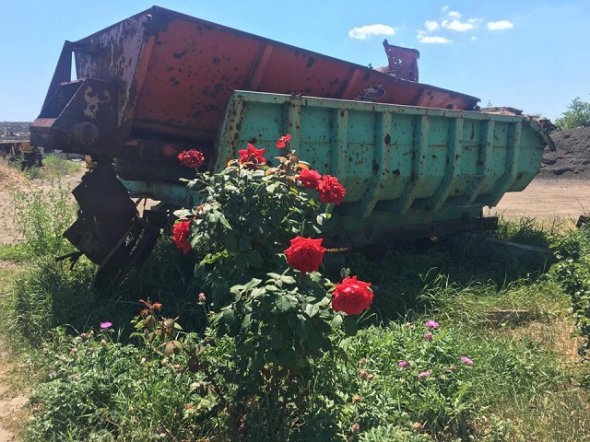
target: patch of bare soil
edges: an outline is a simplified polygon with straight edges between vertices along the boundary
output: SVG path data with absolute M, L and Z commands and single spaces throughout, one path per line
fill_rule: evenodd
M 17 440 L 16 428 L 20 426 L 19 422 L 27 418 L 27 412 L 22 408 L 27 402 L 27 392 L 16 388 L 13 382 L 8 378 L 17 367 L 10 361 L 10 354 L 2 350 L 0 350 L 0 360 L 1 364 L 0 369 L 0 441 L 4 442 L 15 441 Z M 0 349 L 5 346 L 0 340 Z
M 572 219 L 576 221 L 580 215 L 590 213 L 590 180 L 558 179 L 554 178 L 550 179 L 539 176 L 526 188 L 520 192 L 510 192 L 505 194 L 496 207 L 486 210 L 486 214 L 497 214 L 507 218 L 516 219 L 524 217 L 547 219 Z

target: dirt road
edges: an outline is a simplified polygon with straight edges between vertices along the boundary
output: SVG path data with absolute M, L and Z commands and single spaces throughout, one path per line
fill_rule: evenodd
M 498 214 L 511 219 L 526 217 L 548 219 L 565 219 L 570 218 L 576 220 L 583 213 L 590 214 L 590 180 L 558 179 L 537 178 L 522 192 L 506 193 L 496 208 L 486 209 L 486 214 Z

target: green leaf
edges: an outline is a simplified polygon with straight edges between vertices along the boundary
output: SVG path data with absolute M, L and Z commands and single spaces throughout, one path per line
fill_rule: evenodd
M 331 324 L 333 328 L 339 328 L 341 327 L 343 323 L 343 319 L 342 315 L 338 314 L 332 319 Z
M 227 229 L 231 231 L 232 229 L 231 225 L 230 225 L 225 216 L 221 213 L 219 213 L 219 222 Z
M 174 211 L 173 214 L 176 218 L 190 217 L 192 216 L 192 212 L 188 209 L 181 209 Z
M 319 306 L 316 304 L 307 304 L 304 311 L 311 318 L 317 315 L 319 311 Z
M 252 322 L 252 314 L 246 314 L 242 322 L 241 327 L 242 329 L 247 330 L 250 326 Z
M 283 283 L 288 284 L 295 284 L 296 281 L 295 280 L 292 276 L 288 275 L 281 275 L 280 279 Z
M 291 301 L 287 295 L 280 295 L 276 298 L 275 305 L 280 312 L 286 312 L 290 310 L 295 306 L 293 302 Z
M 235 314 L 233 310 L 231 309 L 225 309 L 222 314 L 223 322 L 232 328 L 235 326 L 236 322 Z

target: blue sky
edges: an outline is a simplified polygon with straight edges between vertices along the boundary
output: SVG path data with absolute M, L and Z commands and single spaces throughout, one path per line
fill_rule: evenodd
M 382 66 L 387 64 L 381 42 L 385 37 L 393 44 L 416 48 L 422 53 L 419 62 L 420 81 L 480 97 L 482 105 L 512 106 L 533 114 L 540 113 L 552 119 L 560 115 L 576 95 L 590 102 L 590 2 L 586 0 L 531 0 L 457 1 L 419 0 L 415 1 L 379 0 L 360 2 L 356 0 L 243 1 L 160 0 L 158 5 L 201 18 L 363 65 Z M 0 73 L 0 121 L 30 121 L 37 117 L 64 40 L 77 40 L 151 6 L 155 0 L 84 1 L 46 0 L 0 0 L 2 19 L 0 46 L 3 68 Z

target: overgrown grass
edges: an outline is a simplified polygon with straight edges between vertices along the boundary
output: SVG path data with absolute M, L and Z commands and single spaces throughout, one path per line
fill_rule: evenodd
M 588 369 L 576 357 L 577 341 L 571 338 L 573 320 L 569 312 L 570 298 L 562 280 L 535 260 L 514 262 L 510 257 L 473 244 L 459 249 L 451 243 L 398 245 L 372 255 L 356 252 L 331 257 L 325 272 L 336 276 L 341 266 L 353 268 L 359 279 L 372 281 L 376 293 L 373 324 L 354 337 L 338 338 L 338 350 L 319 361 L 312 379 L 304 379 L 309 392 L 304 409 L 290 409 L 280 422 L 272 402 L 263 398 L 251 404 L 240 432 L 248 440 L 269 440 L 265 429 L 286 425 L 278 432 L 287 440 L 509 440 L 574 441 L 590 439 L 589 390 L 582 385 Z M 191 339 L 201 339 L 205 321 L 202 308 L 196 303 L 200 284 L 192 278 L 192 263 L 163 238 L 143 267 L 134 270 L 120 288 L 98 292 L 91 287 L 95 266 L 83 259 L 70 271 L 68 263 L 54 261 L 54 255 L 70 250 L 58 235 L 66 210 L 51 211 L 57 205 L 41 194 L 20 213 L 29 235 L 21 245 L 0 246 L 0 259 L 29 260 L 25 269 L 0 270 L 0 289 L 9 293 L 3 315 L 4 329 L 14 347 L 28 347 L 28 354 L 38 354 L 38 370 L 42 379 L 32 398 L 34 417 L 25 434 L 28 440 L 175 440 L 189 439 L 230 440 L 237 430 L 228 426 L 228 414 L 213 409 L 210 394 L 198 373 L 188 371 L 182 355 L 164 356 L 130 338 L 130 321 L 140 308 L 139 298 L 163 302 L 165 317 L 180 317 L 185 330 L 197 332 Z M 568 231 L 557 223 L 546 227 L 528 219 L 517 223 L 502 221 L 498 237 L 542 247 L 552 246 L 560 258 L 577 262 L 588 254 L 590 238 L 584 231 Z M 224 370 L 232 371 L 222 355 L 233 350 L 227 341 L 219 340 L 201 357 Z M 431 342 L 424 339 L 424 319 L 435 318 L 442 324 Z M 116 332 L 97 332 L 100 321 L 112 321 Z M 474 366 L 462 364 L 460 355 L 471 357 Z M 430 370 L 430 377 L 418 380 L 419 372 Z M 407 370 L 398 366 L 400 359 L 410 362 Z
M 43 157 L 43 165 L 39 167 L 37 166 L 28 167 L 22 172 L 30 179 L 45 179 L 54 180 L 73 175 L 81 171 L 84 167 L 84 162 L 80 161 L 73 161 L 53 153 L 51 153 Z

